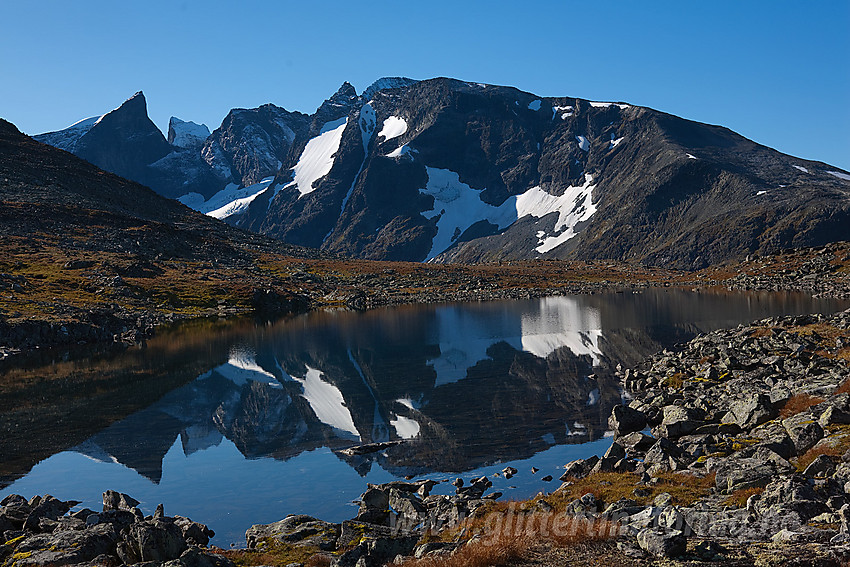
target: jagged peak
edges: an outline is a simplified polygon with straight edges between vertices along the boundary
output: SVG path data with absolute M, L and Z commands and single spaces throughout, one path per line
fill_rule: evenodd
M 136 114 L 148 118 L 146 100 L 143 91 L 140 90 L 126 100 L 117 108 L 103 115 L 93 124 L 96 125 L 102 122 L 109 117 L 119 114 Z
M 356 90 L 352 84 L 347 81 L 345 81 L 334 94 L 325 102 L 329 102 L 337 104 L 348 104 L 358 96 Z
M 338 119 L 343 116 L 347 116 L 350 110 L 355 107 L 359 99 L 355 88 L 346 80 L 333 95 L 322 103 L 313 116 L 319 127 L 323 126 L 326 122 Z

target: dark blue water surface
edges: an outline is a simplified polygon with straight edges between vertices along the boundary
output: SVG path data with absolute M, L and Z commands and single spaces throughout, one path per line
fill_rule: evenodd
M 608 445 L 607 416 L 624 397 L 614 374 L 617 364 L 633 365 L 647 355 L 707 331 L 775 315 L 838 311 L 848 302 L 811 299 L 797 294 L 709 294 L 675 290 L 549 298 L 523 301 L 397 307 L 366 312 L 318 312 L 269 324 L 251 321 L 205 322 L 161 333 L 144 348 L 88 353 L 49 353 L 5 363 L 0 372 L 0 494 L 51 494 L 98 510 L 102 491 L 112 489 L 134 495 L 148 514 L 162 501 L 167 514 L 180 514 L 208 524 L 218 533 L 212 543 L 244 545 L 244 532 L 251 524 L 274 522 L 289 513 L 305 513 L 335 522 L 356 514 L 355 500 L 367 485 L 406 477 L 442 479 L 491 475 L 510 464 L 521 472 L 510 480 L 494 476 L 494 488 L 509 498 L 523 498 L 558 485 L 540 480 L 546 474 L 557 476 L 568 461 L 604 452 Z M 340 450 L 356 445 L 384 441 L 403 441 L 380 452 L 350 457 Z

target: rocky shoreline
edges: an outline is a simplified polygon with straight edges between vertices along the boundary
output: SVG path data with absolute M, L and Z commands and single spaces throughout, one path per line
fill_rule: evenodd
M 171 567 L 228 567 L 233 565 L 230 561 L 205 549 L 214 532 L 204 525 L 181 516 L 167 517 L 161 504 L 152 515 L 144 516 L 138 508 L 139 502 L 125 494 L 108 491 L 103 494 L 103 508 L 99 513 L 86 508 L 69 513 L 79 502 L 59 500 L 49 495 L 32 497 L 28 500 L 18 495 L 9 495 L 0 502 L 0 530 L 4 542 L 0 547 L 0 560 L 4 565 L 18 567 L 42 565 L 96 565 L 106 567 L 137 564 L 164 565 Z
M 247 550 L 227 551 L 207 549 L 208 529 L 187 519 L 142 516 L 128 496 L 109 492 L 104 497 L 104 512 L 81 511 L 66 515 L 73 503 L 61 503 L 47 496 L 27 501 L 20 497 L 6 497 L 0 509 L 0 527 L 5 543 L 0 549 L 0 558 L 7 566 L 92 564 L 117 565 L 151 561 L 172 566 L 289 564 L 300 565 L 370 566 L 422 558 L 446 561 L 472 549 L 524 533 L 537 558 L 520 553 L 510 565 L 540 565 L 557 552 L 565 534 L 573 537 L 569 545 L 595 541 L 581 553 L 600 553 L 625 565 L 670 562 L 692 565 L 722 561 L 739 565 L 841 565 L 850 559 L 850 309 L 832 316 L 813 315 L 772 318 L 699 336 L 674 351 L 662 351 L 634 368 L 618 370 L 631 402 L 614 408 L 609 423 L 615 437 L 604 455 L 567 463 L 559 478 L 563 483 L 557 490 L 520 503 L 499 503 L 500 493 L 486 493 L 493 483 L 486 477 L 454 482 L 454 495 L 430 494 L 439 481 L 421 480 L 368 486 L 355 517 L 337 525 L 306 516 L 289 516 L 273 524 L 253 526 L 246 534 Z M 179 540 L 178 533 L 184 538 L 164 552 L 145 548 Z M 509 478 L 518 472 L 507 467 L 500 474 Z

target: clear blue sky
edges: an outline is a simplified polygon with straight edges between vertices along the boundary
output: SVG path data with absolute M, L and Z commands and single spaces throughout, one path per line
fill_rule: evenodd
M 325 2 L 178 0 L 141 2 L 4 0 L 0 4 L 0 115 L 30 134 L 63 128 L 78 120 L 110 110 L 137 91 L 144 90 L 152 119 L 164 131 L 171 115 L 217 127 L 231 107 L 254 107 L 267 102 L 309 114 L 346 79 L 360 91 L 381 76 L 403 75 L 418 79 L 442 76 L 516 87 L 539 95 L 625 101 L 709 123 L 722 124 L 758 142 L 802 158 L 821 160 L 850 171 L 850 0 L 788 1 L 779 0 L 645 1 L 532 1 Z

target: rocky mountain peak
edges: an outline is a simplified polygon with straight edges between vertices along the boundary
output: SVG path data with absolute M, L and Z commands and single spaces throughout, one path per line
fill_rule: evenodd
M 345 81 L 336 92 L 335 94 L 328 99 L 331 102 L 344 104 L 349 102 L 353 99 L 357 98 L 356 90 L 352 84 L 347 81 Z
M 139 91 L 129 98 L 116 109 L 104 116 L 105 117 L 117 113 L 128 115 L 131 115 L 138 119 L 143 118 L 148 119 L 146 100 L 143 91 Z
M 352 109 L 356 107 L 360 99 L 353 85 L 346 81 L 340 87 L 335 94 L 323 102 L 317 110 L 314 116 L 313 125 L 314 129 L 319 130 L 328 122 L 337 120 L 348 115 Z

